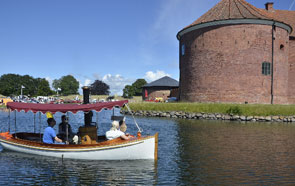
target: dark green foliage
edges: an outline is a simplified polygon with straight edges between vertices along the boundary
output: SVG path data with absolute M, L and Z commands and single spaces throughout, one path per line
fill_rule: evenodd
M 124 89 L 123 90 L 123 97 L 126 98 L 130 98 L 135 95 L 135 93 L 134 88 L 130 85 L 126 85 Z
M 132 88 L 133 86 L 135 96 L 141 96 L 142 94 L 142 87 L 146 84 L 147 84 L 146 80 L 144 79 L 138 79 L 132 84 Z
M 53 86 L 56 91 L 59 87 L 61 89 L 60 93 L 63 95 L 65 95 L 78 94 L 79 84 L 79 82 L 71 75 L 66 75 L 68 76 L 64 76 L 59 79 L 53 81 Z
M 15 95 L 20 95 L 21 93 L 21 86 L 24 86 L 23 91 L 23 95 L 33 96 L 44 95 L 50 95 L 53 93 L 50 89 L 49 84 L 47 80 L 43 78 L 36 78 L 36 79 L 31 76 L 27 75 L 22 76 L 17 74 L 5 74 L 0 77 L 0 94 L 7 96 Z
M 95 80 L 94 83 L 91 84 L 90 89 L 92 95 L 109 95 L 110 93 L 109 89 L 110 89 L 109 85 L 108 85 L 102 81 L 98 80 Z
M 47 96 L 52 94 L 53 93 L 51 89 L 50 88 L 49 83 L 46 79 L 42 78 L 39 78 L 37 79 L 38 83 L 37 95 L 40 96 Z
M 242 113 L 241 109 L 237 106 L 232 106 L 227 110 L 226 111 L 227 114 L 241 115 Z
M 146 84 L 147 84 L 146 80 L 144 79 L 138 79 L 130 86 L 131 85 L 126 85 L 124 89 L 123 90 L 123 97 L 128 98 L 132 97 L 133 96 L 141 96 L 142 94 L 142 87 Z

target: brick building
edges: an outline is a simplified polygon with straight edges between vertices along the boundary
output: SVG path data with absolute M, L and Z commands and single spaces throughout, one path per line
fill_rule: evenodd
M 167 76 L 164 77 L 159 79 L 143 86 L 142 93 L 142 99 L 145 100 L 155 100 L 155 98 L 163 98 L 164 102 L 169 97 L 178 97 L 178 91 L 179 83 L 178 81 Z
M 179 95 L 181 101 L 206 102 L 258 103 L 291 104 L 295 104 L 295 11 L 277 10 L 273 8 L 273 3 L 265 3 L 265 9 L 257 8 L 243 0 L 222 0 L 206 13 L 190 25 L 180 31 L 177 35 L 179 41 L 180 55 L 180 70 Z

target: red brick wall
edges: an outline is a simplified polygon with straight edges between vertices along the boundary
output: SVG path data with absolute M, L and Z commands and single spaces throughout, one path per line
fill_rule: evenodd
M 182 101 L 205 102 L 229 102 L 242 103 L 246 102 L 253 103 L 271 103 L 271 76 L 262 75 L 262 61 L 271 62 L 272 56 L 272 27 L 267 25 L 248 25 L 231 25 L 207 28 L 190 32 L 184 35 L 180 40 L 180 50 L 183 43 L 185 44 L 185 54 L 183 57 L 180 51 L 180 98 Z M 281 104 L 288 102 L 287 94 L 288 84 L 288 47 L 287 42 L 289 37 L 287 31 L 277 27 L 275 33 L 276 41 L 275 39 L 274 78 L 274 103 Z M 284 43 L 284 49 L 280 51 L 280 43 Z
M 159 87 L 160 88 L 154 87 L 152 88 L 145 88 L 148 92 L 148 98 L 144 98 L 144 100 L 156 100 L 154 99 L 159 97 L 163 98 L 164 100 L 168 99 L 169 95 L 170 97 L 171 91 L 171 90 L 164 87 L 165 88 Z M 143 93 L 144 95 L 144 90 Z
M 289 80 L 288 84 L 289 102 L 291 104 L 295 104 L 295 39 L 289 41 Z

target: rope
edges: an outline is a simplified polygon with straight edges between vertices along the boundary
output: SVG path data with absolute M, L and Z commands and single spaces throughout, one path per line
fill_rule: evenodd
M 129 104 L 125 104 L 125 105 L 127 108 L 129 112 L 132 116 L 137 127 L 139 132 L 142 133 L 140 132 L 144 132 L 143 131 L 138 125 L 132 112 L 129 106 L 127 105 Z

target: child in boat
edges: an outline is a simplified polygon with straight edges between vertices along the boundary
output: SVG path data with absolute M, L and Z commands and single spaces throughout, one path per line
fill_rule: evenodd
M 48 127 L 45 130 L 43 136 L 43 142 L 45 143 L 52 144 L 56 141 L 57 142 L 62 143 L 62 140 L 57 137 L 53 128 L 55 126 L 56 122 L 54 118 L 48 118 L 47 123 L 48 123 Z
M 109 141 L 110 140 L 120 137 L 125 140 L 129 139 L 131 137 L 126 136 L 125 133 L 117 129 L 119 129 L 119 122 L 117 121 L 113 121 L 112 124 L 112 128 L 108 131 L 106 133 L 106 137 Z

